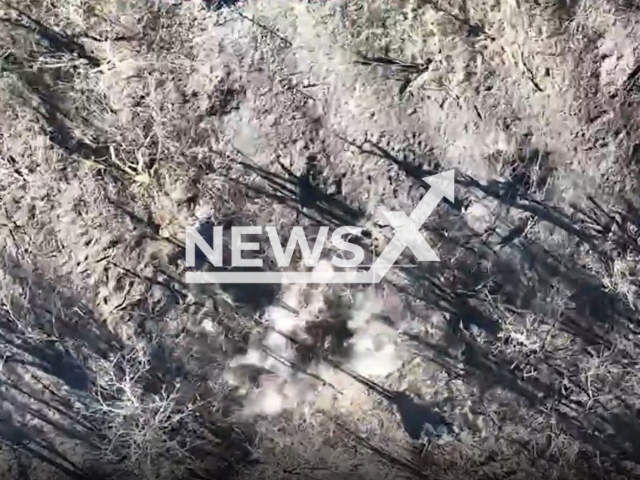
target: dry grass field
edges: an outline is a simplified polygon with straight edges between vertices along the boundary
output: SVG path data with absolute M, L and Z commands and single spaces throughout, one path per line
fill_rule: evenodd
M 228 479 L 581 479 L 640 479 L 640 5 L 634 0 L 297 0 L 193 1 L 127 0 L 0 0 L 0 477 L 10 479 Z M 411 212 L 428 189 L 423 177 L 456 168 L 456 202 L 443 201 L 421 230 L 442 261 L 417 264 L 411 254 L 378 285 L 198 285 L 185 283 L 185 228 L 194 225 L 276 225 L 283 234 L 299 223 L 310 233 L 320 226 L 360 225 L 368 253 L 375 256 L 394 233 L 382 222 L 384 209 Z M 318 198 L 300 214 L 297 184 L 310 167 Z

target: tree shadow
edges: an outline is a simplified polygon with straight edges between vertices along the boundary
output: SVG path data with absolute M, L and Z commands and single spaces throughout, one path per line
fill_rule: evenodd
M 11 293 L 0 314 L 0 442 L 37 468 L 48 468 L 67 478 L 81 479 L 96 478 L 111 478 L 117 474 L 127 474 L 125 464 L 103 458 L 104 452 L 113 447 L 103 429 L 104 418 L 95 416 L 91 407 L 98 401 L 95 366 L 119 357 L 128 347 L 93 312 L 91 308 L 66 290 L 60 278 L 54 284 L 36 267 L 6 256 L 1 269 L 22 295 Z M 181 419 L 168 434 L 186 453 L 179 456 L 155 459 L 177 467 L 181 465 L 186 473 L 182 478 L 226 478 L 222 474 L 230 476 L 251 454 L 245 442 L 250 442 L 251 426 L 233 423 L 206 408 L 201 412 Z M 187 356 L 176 338 L 142 330 L 141 334 L 156 342 L 150 351 L 149 370 L 137 380 L 146 394 L 157 395 L 179 384 L 191 385 L 208 384 L 213 358 L 202 359 L 209 365 L 208 370 L 197 361 L 197 372 L 204 372 L 206 378 L 199 378 L 193 374 L 190 356 L 197 357 L 199 351 L 211 350 L 210 344 L 188 340 L 189 351 Z M 132 306 L 142 316 L 153 317 L 157 322 L 177 307 L 177 303 L 167 302 L 161 313 L 149 303 Z M 229 440 L 220 446 L 219 437 L 224 430 Z M 119 376 L 119 364 L 113 363 L 114 375 Z M 212 394 L 201 389 L 197 395 Z M 195 442 L 196 436 L 203 441 L 199 444 Z
M 110 148 L 106 145 L 96 145 L 76 135 L 65 105 L 69 103 L 56 89 L 56 84 L 73 74 L 62 68 L 43 69 L 38 67 L 26 56 L 21 57 L 10 50 L 2 56 L 3 66 L 19 80 L 28 94 L 24 100 L 30 104 L 37 98 L 37 106 L 34 110 L 44 122 L 50 141 L 68 154 L 97 162 L 101 162 L 108 158 Z M 18 20 L 0 18 L 0 22 L 9 28 L 26 33 L 28 37 L 37 39 L 37 43 L 48 53 L 69 55 L 85 61 L 92 67 L 97 68 L 101 63 L 99 59 L 91 55 L 82 44 L 73 37 L 48 26 L 18 8 L 10 6 L 10 9 L 18 13 Z
M 199 271 L 220 272 L 245 272 L 252 273 L 273 271 L 274 267 L 268 259 L 264 250 L 243 253 L 243 259 L 263 259 L 263 267 L 243 267 L 231 266 L 232 259 L 230 229 L 234 226 L 247 226 L 251 223 L 239 218 L 228 217 L 217 221 L 208 219 L 199 223 L 196 230 L 210 247 L 214 249 L 214 240 L 213 227 L 218 226 L 223 226 L 222 252 L 223 266 L 215 266 L 211 264 L 200 248 L 196 246 L 195 257 L 195 269 Z M 279 284 L 243 284 L 225 283 L 219 285 L 220 289 L 230 295 L 234 303 L 241 309 L 248 309 L 252 312 L 258 312 L 273 304 L 281 288 Z M 262 235 L 246 235 L 242 237 L 248 242 L 258 243 L 263 245 L 265 240 Z M 207 286 L 198 286 L 201 291 L 206 290 Z
M 281 174 L 273 172 L 247 161 L 237 159 L 236 163 L 243 168 L 256 175 L 262 182 L 246 184 L 231 178 L 230 180 L 242 185 L 255 195 L 272 199 L 292 209 L 318 224 L 331 226 L 356 225 L 364 217 L 364 212 L 359 208 L 350 205 L 338 195 L 326 193 L 320 185 L 321 172 L 315 172 L 312 178 L 308 178 L 304 175 L 297 175 L 280 162 Z M 305 201 L 305 197 L 309 199 Z
M 408 297 L 407 308 L 418 317 L 426 306 L 447 313 L 446 331 L 439 339 L 405 333 L 404 337 L 430 360 L 448 371 L 453 378 L 463 378 L 478 389 L 472 401 L 481 412 L 488 393 L 494 391 L 510 392 L 515 402 L 545 418 L 556 415 L 565 431 L 578 441 L 589 455 L 600 455 L 612 471 L 631 473 L 622 463 L 637 457 L 639 441 L 634 436 L 639 424 L 637 414 L 615 393 L 624 387 L 601 379 L 587 383 L 582 372 L 584 359 L 601 356 L 613 371 L 635 365 L 633 352 L 638 346 L 639 320 L 636 308 L 626 298 L 603 283 L 601 271 L 608 272 L 615 259 L 638 254 L 639 209 L 633 202 L 623 201 L 616 214 L 610 214 L 593 199 L 589 205 L 577 206 L 570 212 L 535 198 L 527 192 L 538 189 L 527 172 L 523 172 L 508 181 L 484 184 L 468 175 L 456 173 L 456 206 L 447 202 L 431 216 L 425 227 L 437 243 L 441 261 L 401 270 L 406 280 L 393 286 Z M 563 240 L 558 245 L 529 233 L 527 229 L 511 225 L 498 225 L 506 234 L 499 235 L 496 228 L 481 234 L 471 229 L 465 218 L 466 206 L 472 198 L 489 198 L 498 203 L 508 221 L 514 213 L 528 216 L 530 224 L 551 227 Z M 425 168 L 397 157 L 382 147 L 368 143 L 361 148 L 362 153 L 385 159 L 426 188 L 422 178 L 438 172 L 429 165 Z M 516 338 L 510 331 L 515 327 L 529 330 L 531 321 L 549 333 L 537 336 L 544 340 L 534 348 L 520 352 L 512 345 Z M 560 348 L 549 338 L 553 335 L 567 335 L 567 346 Z M 636 394 L 628 390 L 629 399 Z
M 417 400 L 406 392 L 390 390 L 376 382 L 341 366 L 333 361 L 329 361 L 333 366 L 343 372 L 378 396 L 384 399 L 394 406 L 399 416 L 403 428 L 411 440 L 430 440 L 439 439 L 453 433 L 453 426 L 442 413 L 438 411 L 436 405 Z
M 216 11 L 220 10 L 224 8 L 233 7 L 240 1 L 238 0 L 205 0 L 204 4 L 205 4 L 207 8 Z
M 99 59 L 88 52 L 85 46 L 72 36 L 48 26 L 25 11 L 12 5 L 7 5 L 8 8 L 18 14 L 18 20 L 6 18 L 1 18 L 0 21 L 21 30 L 35 34 L 39 39 L 41 44 L 50 51 L 56 53 L 66 53 L 84 60 L 93 67 L 98 67 L 102 64 Z
M 249 198 L 254 197 L 262 200 L 268 198 L 288 207 L 296 212 L 296 220 L 302 216 L 313 223 L 306 227 L 325 226 L 336 227 L 346 225 L 357 225 L 365 214 L 358 208 L 351 206 L 338 195 L 326 193 L 320 186 L 319 172 L 297 175 L 280 163 L 283 173 L 276 173 L 256 165 L 246 158 L 244 159 L 235 158 L 233 163 L 245 173 L 256 175 L 258 181 L 249 182 L 236 179 L 229 175 L 228 179 L 243 189 Z M 273 304 L 280 290 L 280 285 L 270 284 L 223 284 L 218 287 L 230 295 L 240 308 L 247 307 L 255 313 Z M 235 212 L 229 215 L 205 219 L 198 224 L 196 229 L 209 246 L 214 247 L 213 226 L 223 226 L 223 265 L 231 265 L 230 228 L 235 225 L 253 225 L 256 213 L 243 211 L 242 213 Z M 195 270 L 218 272 L 251 272 L 276 271 L 278 267 L 265 249 L 254 253 L 254 257 L 263 259 L 263 268 L 225 266 L 217 268 L 211 264 L 199 247 L 196 247 Z M 254 240 L 263 245 L 267 245 L 266 236 L 256 235 Z M 286 234 L 287 225 L 278 225 L 280 235 Z M 184 250 L 180 249 L 177 254 L 184 255 Z M 198 287 L 201 291 L 207 287 Z
M 119 341 L 95 319 L 86 305 L 62 293 L 61 288 L 49 285 L 37 271 L 26 271 L 13 260 L 3 267 L 4 272 L 23 288 L 26 295 L 22 298 L 13 298 L 9 308 L 0 313 L 0 343 L 4 352 L 0 377 L 0 414 L 3 418 L 0 437 L 4 443 L 16 450 L 21 451 L 63 473 L 70 478 L 83 479 L 89 478 L 80 464 L 80 459 L 74 457 L 72 444 L 89 455 L 96 454 L 96 428 L 79 414 L 74 405 L 87 395 L 93 382 L 93 376 L 86 363 L 93 356 L 103 357 L 119 348 Z M 53 297 L 58 311 L 52 311 L 50 307 Z M 57 386 L 51 378 L 61 382 L 63 387 Z

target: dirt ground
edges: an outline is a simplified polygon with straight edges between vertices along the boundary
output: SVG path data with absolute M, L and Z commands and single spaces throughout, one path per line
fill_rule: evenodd
M 639 270 L 640 246 L 640 6 L 627 0 L 416 0 L 234 1 L 0 0 L 0 476 L 9 479 L 378 479 L 589 479 L 640 478 Z M 377 256 L 394 233 L 384 222 L 384 210 L 411 212 L 429 189 L 423 178 L 455 168 L 455 202 L 443 200 L 421 230 L 442 261 L 419 264 L 409 251 L 379 285 L 198 285 L 185 283 L 185 230 L 188 226 L 277 225 L 282 239 L 297 224 L 311 235 L 321 226 L 362 226 L 368 259 Z M 312 165 L 314 197 L 301 213 L 299 185 Z

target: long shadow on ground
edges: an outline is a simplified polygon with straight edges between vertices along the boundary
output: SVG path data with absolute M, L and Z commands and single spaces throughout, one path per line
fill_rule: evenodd
M 466 175 L 457 173 L 457 204 L 438 209 L 425 226 L 437 243 L 441 262 L 403 271 L 408 281 L 395 287 L 413 299 L 408 305 L 418 317 L 425 308 L 436 308 L 448 314 L 448 332 L 438 340 L 407 334 L 417 351 L 478 388 L 479 395 L 472 400 L 482 412 L 485 399 L 493 392 L 509 392 L 518 404 L 551 421 L 554 417 L 585 449 L 584 455 L 601 458 L 604 468 L 625 475 L 632 475 L 623 462 L 637 461 L 640 441 L 635 435 L 640 425 L 637 410 L 627 402 L 636 395 L 632 386 L 622 386 L 621 372 L 637 368 L 639 317 L 628 299 L 608 288 L 585 260 L 589 258 L 606 273 L 616 259 L 638 251 L 637 233 L 640 226 L 637 206 L 628 199 L 617 214 L 608 214 L 595 200 L 568 213 L 529 195 L 531 185 L 522 188 L 523 177 L 486 185 Z M 470 202 L 472 198 L 490 198 L 496 201 L 507 215 L 516 212 L 528 218 L 528 225 L 549 225 L 564 241 L 554 244 L 533 236 L 521 224 L 503 225 L 502 233 L 493 230 L 481 235 L 468 226 L 461 206 Z M 363 153 L 386 159 L 427 189 L 422 179 L 436 172 L 397 157 L 382 147 L 367 142 L 361 146 Z M 532 328 L 532 323 L 539 332 L 547 332 L 542 344 L 525 353 L 517 353 L 508 343 L 514 341 L 506 327 Z M 585 372 L 583 362 L 598 358 L 605 365 L 603 373 L 589 377 Z

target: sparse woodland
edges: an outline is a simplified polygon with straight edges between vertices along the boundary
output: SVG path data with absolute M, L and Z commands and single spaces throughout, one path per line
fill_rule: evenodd
M 631 0 L 255 0 L 218 2 L 141 0 L 0 0 L 0 477 L 8 479 L 228 479 L 617 479 L 640 478 L 640 4 Z M 283 234 L 300 224 L 310 236 L 321 226 L 357 225 L 367 232 L 361 242 L 372 259 L 394 234 L 381 212 L 392 209 L 410 213 L 429 188 L 422 178 L 455 168 L 456 200 L 441 202 L 421 231 L 442 261 L 418 264 L 409 252 L 379 285 L 198 285 L 185 283 L 185 228 L 195 225 L 276 225 Z M 326 258 L 317 268 L 332 269 Z

